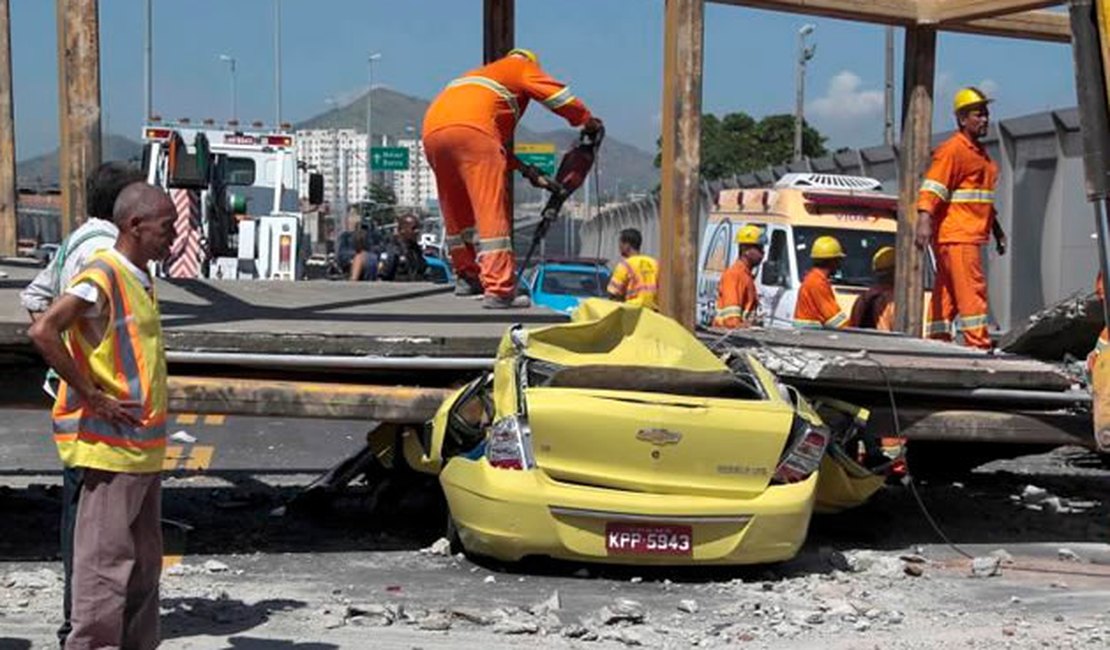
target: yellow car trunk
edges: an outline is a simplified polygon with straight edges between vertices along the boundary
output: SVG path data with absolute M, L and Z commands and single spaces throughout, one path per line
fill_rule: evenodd
M 787 404 L 769 401 L 703 398 L 643 392 L 560 388 L 534 388 L 527 391 L 525 398 L 537 467 L 557 481 L 649 493 L 750 498 L 764 491 L 775 471 L 791 429 L 793 412 Z

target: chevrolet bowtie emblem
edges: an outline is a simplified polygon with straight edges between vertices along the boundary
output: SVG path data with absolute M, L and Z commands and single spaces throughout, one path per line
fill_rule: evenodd
M 682 438 L 682 434 L 670 430 L 654 428 L 655 429 L 643 429 L 638 432 L 636 436 L 637 440 L 648 442 L 654 445 L 660 446 L 672 444 L 677 444 Z

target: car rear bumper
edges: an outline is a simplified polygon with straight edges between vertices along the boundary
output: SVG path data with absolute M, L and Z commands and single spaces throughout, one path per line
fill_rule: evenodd
M 483 458 L 476 461 L 454 458 L 439 477 L 465 549 L 471 552 L 513 562 L 531 554 L 562 559 L 620 564 L 752 564 L 782 561 L 795 556 L 804 541 L 814 505 L 817 475 L 794 485 L 772 486 L 756 497 L 744 499 L 638 493 L 556 482 L 540 471 L 493 470 Z M 612 522 L 690 526 L 693 534 L 693 549 L 690 555 L 636 555 L 610 554 L 606 547 L 606 524 Z

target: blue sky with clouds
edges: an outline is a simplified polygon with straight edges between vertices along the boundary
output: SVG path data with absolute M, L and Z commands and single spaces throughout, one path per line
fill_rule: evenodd
M 368 53 L 378 51 L 384 56 L 376 65 L 375 83 L 428 99 L 452 77 L 480 62 L 482 0 L 281 0 L 283 10 L 284 119 L 298 121 L 327 109 L 327 99 L 345 100 L 366 89 Z M 882 139 L 883 27 L 709 4 L 706 9 L 705 110 L 719 113 L 742 110 L 757 116 L 793 110 L 795 33 L 806 21 L 816 24 L 817 53 L 809 68 L 806 117 L 829 136 L 833 146 L 870 145 Z M 611 134 L 651 151 L 659 130 L 663 0 L 517 0 L 517 44 L 537 50 L 549 71 L 568 82 L 607 123 Z M 239 60 L 239 119 L 273 121 L 273 0 L 154 0 L 155 66 L 154 110 L 165 117 L 225 118 L 229 111 L 227 66 L 217 56 L 227 52 Z M 938 125 L 947 125 L 947 100 L 959 85 L 978 84 L 997 95 L 996 115 L 1004 117 L 1075 105 L 1070 49 L 1064 45 L 942 34 L 938 46 Z M 22 159 L 54 148 L 58 138 L 55 3 L 44 0 L 11 0 L 18 157 Z M 136 137 L 142 112 L 142 0 L 101 0 L 102 94 L 109 130 Z M 533 107 L 527 123 L 539 129 L 558 127 L 560 121 Z M 898 30 L 896 70 L 900 73 L 902 32 Z

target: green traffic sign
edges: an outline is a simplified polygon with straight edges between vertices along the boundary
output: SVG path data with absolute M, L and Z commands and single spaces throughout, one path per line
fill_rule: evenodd
M 518 151 L 515 156 L 523 163 L 537 167 L 542 173 L 548 176 L 554 176 L 556 169 L 556 157 L 554 153 L 531 153 Z
M 406 147 L 372 147 L 371 152 L 371 169 L 384 171 L 389 170 L 409 170 L 409 149 Z

